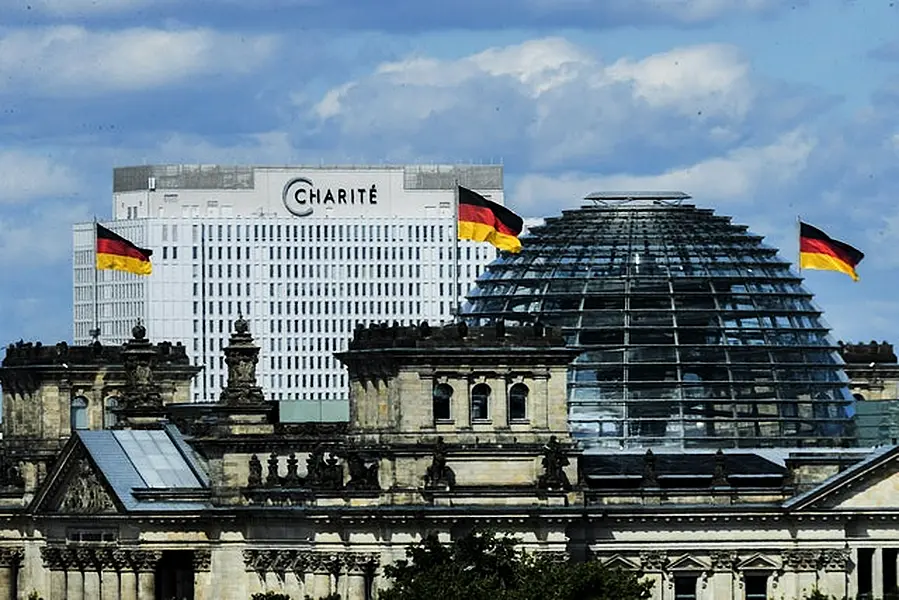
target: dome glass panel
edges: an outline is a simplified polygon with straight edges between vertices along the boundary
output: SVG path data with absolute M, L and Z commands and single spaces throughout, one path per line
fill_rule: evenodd
M 503 253 L 479 279 L 463 308 L 464 317 L 481 324 L 501 318 L 513 323 L 541 322 L 561 327 L 569 345 L 583 350 L 568 369 L 569 428 L 587 446 L 622 448 L 669 446 L 690 448 L 832 446 L 850 443 L 848 408 L 852 400 L 837 349 L 810 294 L 787 263 L 757 235 L 727 218 L 679 201 L 643 200 L 627 202 L 606 202 L 565 212 L 530 230 L 519 254 Z

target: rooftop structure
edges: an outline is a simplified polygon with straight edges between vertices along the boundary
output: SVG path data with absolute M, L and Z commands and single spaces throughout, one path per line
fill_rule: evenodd
M 499 257 L 478 280 L 463 310 L 473 324 L 502 319 L 511 322 L 535 322 L 561 327 L 568 345 L 582 351 L 570 368 L 568 384 L 569 420 L 573 435 L 587 445 L 610 448 L 673 447 L 687 448 L 824 446 L 851 443 L 847 411 L 851 398 L 838 349 L 800 277 L 772 246 L 730 219 L 683 202 L 689 196 L 678 192 L 619 192 L 589 195 L 590 205 L 567 211 L 530 230 L 520 254 Z

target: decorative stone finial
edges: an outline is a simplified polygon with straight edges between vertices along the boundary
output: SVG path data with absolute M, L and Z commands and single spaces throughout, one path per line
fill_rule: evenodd
M 261 388 L 257 385 L 256 374 L 256 364 L 258 363 L 259 347 L 255 345 L 252 336 L 249 332 L 249 325 L 241 314 L 234 323 L 234 331 L 230 337 L 228 346 L 223 351 L 228 369 L 228 382 L 220 397 L 222 403 L 232 406 L 258 405 L 263 404 L 265 400 Z
M 137 341 L 142 341 L 146 339 L 147 329 L 142 325 L 141 319 L 138 319 L 137 323 L 132 329 L 132 338 Z

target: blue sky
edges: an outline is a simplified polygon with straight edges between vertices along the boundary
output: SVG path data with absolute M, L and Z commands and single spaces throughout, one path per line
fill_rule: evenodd
M 693 195 L 697 204 L 734 216 L 795 260 L 797 215 L 867 252 L 858 284 L 835 272 L 803 272 L 837 339 L 899 341 L 899 89 L 899 2 L 883 0 L 456 0 L 439 3 L 397 0 L 0 0 L 0 344 L 23 338 L 51 343 L 71 337 L 71 223 L 110 216 L 112 167 L 139 163 L 504 162 L 508 205 L 527 217 L 547 216 L 580 204 L 584 194 L 601 189 L 678 189 Z

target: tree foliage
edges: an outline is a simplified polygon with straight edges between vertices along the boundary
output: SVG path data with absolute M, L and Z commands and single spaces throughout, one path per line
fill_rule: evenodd
M 385 567 L 385 573 L 394 585 L 381 595 L 382 600 L 525 600 L 643 600 L 650 597 L 651 582 L 640 581 L 638 573 L 607 569 L 595 561 L 580 563 L 560 560 L 551 556 L 527 553 L 516 549 L 517 539 L 508 536 L 498 537 L 488 531 L 468 535 L 449 546 L 442 545 L 433 535 L 407 549 L 407 559 Z

